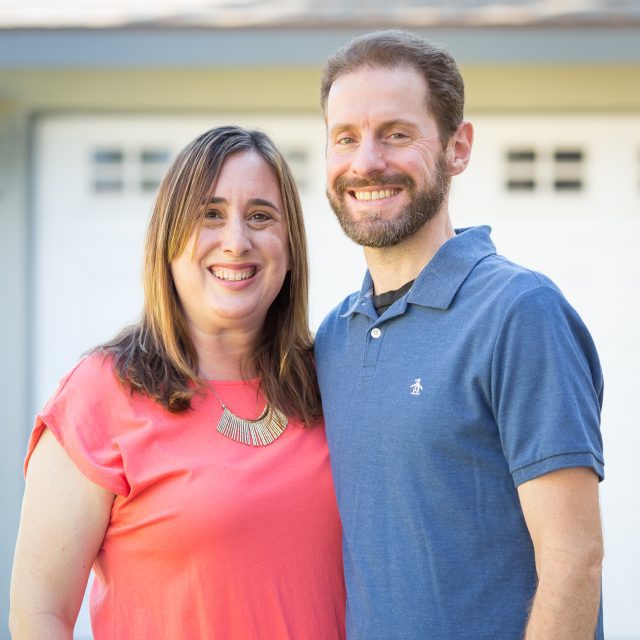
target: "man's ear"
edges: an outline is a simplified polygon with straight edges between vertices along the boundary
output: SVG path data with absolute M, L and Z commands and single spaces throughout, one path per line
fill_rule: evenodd
M 473 137 L 474 133 L 472 124 L 468 121 L 462 121 L 453 135 L 447 144 L 446 156 L 450 175 L 457 175 L 463 172 L 467 167 L 470 157 L 473 141 Z

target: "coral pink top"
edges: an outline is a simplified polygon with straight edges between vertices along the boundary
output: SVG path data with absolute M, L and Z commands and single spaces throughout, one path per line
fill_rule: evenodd
M 29 444 L 26 464 L 45 426 L 49 428 L 81 471 L 94 482 L 116 494 L 106 535 L 94 564 L 95 579 L 91 596 L 91 622 L 96 640 L 148 639 L 285 640 L 339 640 L 344 638 L 344 589 L 339 522 L 323 426 L 302 429 L 293 420 L 275 443 L 256 448 L 235 442 L 215 432 L 222 408 L 212 393 L 194 396 L 191 410 L 174 415 L 139 393 L 132 394 L 116 380 L 108 357 L 95 353 L 81 361 L 65 379 L 37 419 Z M 214 388 L 233 412 L 252 419 L 261 413 L 265 402 L 256 392 L 257 382 L 217 381 Z

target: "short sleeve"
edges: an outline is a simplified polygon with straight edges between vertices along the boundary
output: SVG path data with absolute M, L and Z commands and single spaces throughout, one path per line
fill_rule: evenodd
M 492 365 L 492 402 L 504 453 L 516 486 L 551 471 L 573 467 L 590 467 L 603 479 L 604 475 L 600 414 L 603 394 L 603 379 L 598 357 L 593 341 L 580 317 L 555 287 L 543 285 L 520 295 L 510 307 L 501 325 L 494 349 Z
M 118 495 L 127 496 L 130 490 L 117 440 L 118 423 L 122 421 L 121 409 L 126 403 L 127 393 L 114 374 L 110 358 L 97 352 L 83 359 L 61 382 L 57 390 L 36 418 L 34 427 L 28 445 L 24 468 L 26 475 L 30 458 L 45 428 L 50 430 L 79 470 L 91 481 Z

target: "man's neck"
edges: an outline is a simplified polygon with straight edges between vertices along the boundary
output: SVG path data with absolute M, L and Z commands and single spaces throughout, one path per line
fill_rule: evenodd
M 428 222 L 417 232 L 397 245 L 380 249 L 365 247 L 364 251 L 366 260 L 374 285 L 374 292 L 378 294 L 393 290 L 398 289 L 411 280 L 415 279 L 445 242 L 456 235 L 448 214 L 446 211 Z

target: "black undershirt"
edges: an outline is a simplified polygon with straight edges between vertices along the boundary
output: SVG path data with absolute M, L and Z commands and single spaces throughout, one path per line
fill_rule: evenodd
M 379 315 L 381 315 L 396 301 L 403 297 L 411 287 L 414 281 L 413 279 L 398 289 L 381 293 L 381 294 L 373 294 L 373 303 L 375 308 Z

